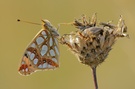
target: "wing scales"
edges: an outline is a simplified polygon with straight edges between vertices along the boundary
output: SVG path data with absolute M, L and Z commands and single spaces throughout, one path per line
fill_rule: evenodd
M 52 35 L 52 30 L 50 29 L 45 28 L 40 31 L 39 32 L 32 41 L 26 49 L 24 54 L 22 58 L 21 64 L 19 68 L 19 70 L 20 74 L 24 75 L 28 75 L 38 70 L 50 69 L 54 69 L 59 66 L 59 51 L 58 46 L 57 39 L 54 35 L 53 33 Z M 47 23 L 46 28 L 48 25 Z M 54 32 L 54 27 L 53 30 Z

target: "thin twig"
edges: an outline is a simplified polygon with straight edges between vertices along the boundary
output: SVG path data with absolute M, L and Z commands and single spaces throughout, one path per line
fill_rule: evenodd
M 93 67 L 92 69 L 93 77 L 94 81 L 95 89 L 98 89 L 98 86 L 96 74 L 96 67 Z

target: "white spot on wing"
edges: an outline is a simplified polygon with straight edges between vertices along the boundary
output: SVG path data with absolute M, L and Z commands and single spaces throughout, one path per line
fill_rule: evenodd
M 25 71 L 28 72 L 28 68 L 26 68 Z
M 45 45 L 43 45 L 41 51 L 41 53 L 42 57 L 45 53 L 46 55 L 46 53 L 48 49 L 49 48 Z
M 43 38 L 47 38 L 47 35 L 45 31 L 41 31 L 43 32 L 41 34 L 45 37 Z
M 55 59 L 57 58 L 52 58 L 52 60 L 56 63 L 57 63 L 59 62 Z
M 22 60 L 21 64 L 25 64 L 24 60 L 23 62 Z
M 33 44 L 32 42 L 31 47 L 35 48 L 35 46 L 36 46 L 34 42 Z
M 44 39 L 42 37 L 38 37 L 36 40 L 36 41 L 39 46 L 42 42 L 43 44 Z
M 31 53 L 30 50 L 29 52 L 28 50 L 27 53 L 30 57 Z
M 44 31 L 43 30 L 41 34 L 43 35 L 46 35 L 46 32 Z
M 49 42 L 50 44 L 51 47 L 53 44 L 52 38 L 51 37 Z
M 51 49 L 50 51 L 50 55 L 53 56 L 55 56 L 54 50 Z
M 43 64 L 43 68 L 47 68 L 47 65 L 49 64 L 45 63 Z
M 50 65 L 48 65 L 48 68 L 54 68 L 54 66 Z
M 37 67 L 39 68 L 43 68 L 43 66 L 41 64 Z
M 35 56 L 35 54 L 33 53 L 31 53 L 30 58 L 32 61 Z
M 57 54 L 58 55 L 59 55 L 59 51 L 57 47 L 56 46 L 54 47 Z
M 36 57 L 33 61 L 34 64 L 36 65 L 38 63 L 38 59 Z

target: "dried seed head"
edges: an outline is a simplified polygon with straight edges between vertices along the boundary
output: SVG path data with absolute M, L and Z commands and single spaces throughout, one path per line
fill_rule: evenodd
M 128 34 L 126 34 L 127 30 L 127 26 L 125 24 L 123 19 L 121 15 L 120 18 L 118 22 L 118 25 L 114 25 L 109 23 L 101 23 L 98 25 L 97 26 L 97 21 L 96 14 L 94 14 L 90 22 L 87 21 L 85 16 L 82 19 L 82 21 L 76 20 L 75 20 L 73 24 L 77 29 L 77 31 L 73 33 L 69 34 L 65 34 L 65 35 L 61 37 L 61 42 L 66 45 L 71 49 L 71 51 L 75 53 L 80 61 L 81 61 L 81 63 L 91 66 L 93 68 L 97 67 L 98 65 L 99 64 L 103 62 L 106 58 L 109 53 L 109 52 L 112 48 L 112 45 L 115 43 L 116 39 L 116 38 L 123 37 L 128 37 Z

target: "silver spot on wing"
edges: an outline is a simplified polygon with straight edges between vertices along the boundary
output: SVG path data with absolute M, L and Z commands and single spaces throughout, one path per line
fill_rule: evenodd
M 42 64 L 41 64 L 37 67 L 39 68 L 43 68 Z
M 38 63 L 38 59 L 36 57 L 33 61 L 34 64 L 36 65 Z
M 47 36 L 47 35 L 45 31 L 41 31 L 43 32 L 41 33 L 44 37 L 46 40 Z
M 52 58 L 52 59 L 55 63 L 59 63 L 58 62 L 56 58 Z
M 41 50 L 41 54 L 42 56 L 45 55 L 48 49 L 49 48 L 45 45 L 43 45 Z
M 50 38 L 50 39 L 49 43 L 51 47 L 53 45 L 53 41 L 51 36 Z
M 34 47 L 36 47 L 35 43 L 32 43 L 30 47 L 36 48 Z
M 53 56 L 55 56 L 55 54 L 54 50 L 51 49 L 50 51 L 50 55 Z
M 42 37 L 38 37 L 36 40 L 37 44 L 39 45 L 44 42 L 44 39 Z
M 43 66 L 43 68 L 47 68 L 48 63 L 44 63 Z
M 28 56 L 32 55 L 31 54 L 31 52 L 29 51 L 27 51 Z
M 54 47 L 57 54 L 58 55 L 59 55 L 59 51 L 57 47 L 56 46 Z
M 54 66 L 48 64 L 48 68 L 54 68 Z
M 30 55 L 30 60 L 33 60 L 35 56 L 34 52 L 33 54 L 32 52 Z

